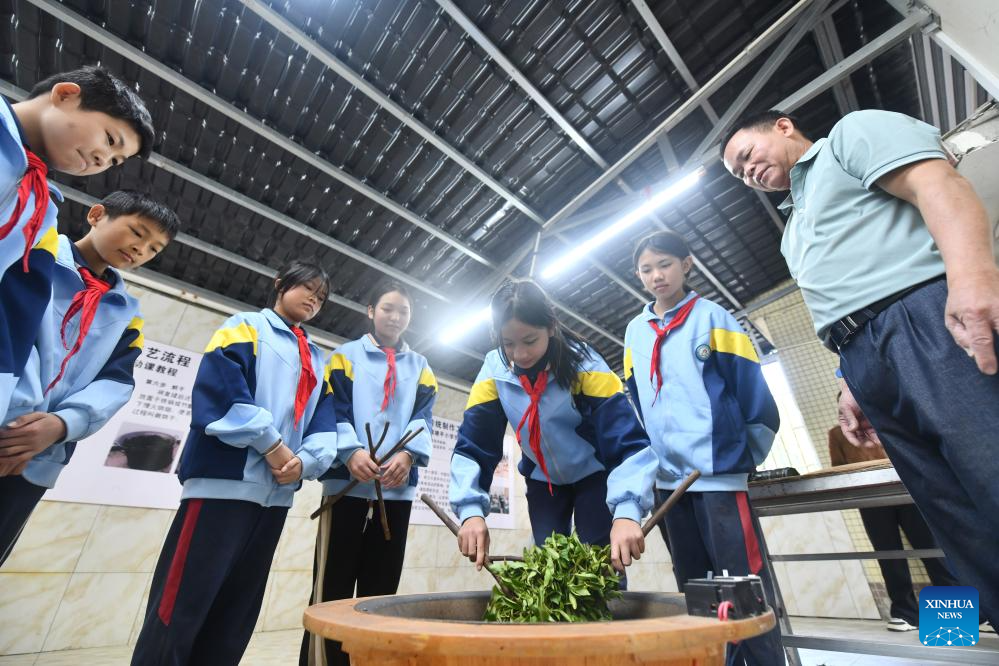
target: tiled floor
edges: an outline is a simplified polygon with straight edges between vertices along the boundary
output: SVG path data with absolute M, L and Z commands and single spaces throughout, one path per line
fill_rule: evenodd
M 102 648 L 0 657 L 0 666 L 129 666 L 132 647 L 116 647 L 114 648 Z M 240 666 L 274 666 L 286 664 L 297 664 L 302 632 L 297 630 L 289 631 L 255 633 Z
M 0 657 L 0 666 L 128 666 L 131 653 L 131 647 L 103 648 Z M 296 664 L 302 634 L 298 630 L 256 633 L 241 664 L 245 666 L 274 666 Z M 792 617 L 792 625 L 798 634 L 827 634 L 836 632 L 865 640 L 889 642 L 910 642 L 918 644 L 915 632 L 900 635 L 885 631 L 881 622 L 838 620 L 821 620 Z M 953 666 L 953 662 L 904 659 L 867 655 L 806 650 L 799 650 L 802 666 Z M 999 650 L 999 636 L 982 633 L 982 644 Z

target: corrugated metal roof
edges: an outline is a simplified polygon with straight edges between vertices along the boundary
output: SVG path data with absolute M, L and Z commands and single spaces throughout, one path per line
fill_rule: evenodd
M 52 73 L 98 62 L 138 85 L 154 116 L 161 157 L 190 169 L 194 175 L 180 176 L 160 164 L 132 162 L 93 179 L 58 179 L 96 198 L 118 187 L 143 188 L 176 207 L 190 236 L 273 269 L 295 256 L 315 256 L 331 270 L 335 294 L 360 303 L 384 273 L 274 219 L 282 215 L 410 276 L 427 288 L 416 288 L 412 339 L 421 339 L 457 316 L 455 306 L 493 271 L 471 253 L 501 265 L 540 229 L 523 207 L 547 220 L 603 170 L 437 3 L 426 0 L 289 0 L 268 6 L 473 163 L 511 195 L 505 198 L 241 2 L 230 0 L 167 1 L 69 0 L 60 4 L 81 20 L 74 25 L 39 8 L 52 0 L 6 0 L 0 4 L 0 67 L 3 79 L 25 90 Z M 456 4 L 608 163 L 619 159 L 692 94 L 631 2 L 609 0 L 484 2 L 464 0 Z M 742 304 L 789 277 L 778 250 L 781 234 L 757 197 L 715 165 L 696 189 L 661 209 L 660 218 L 687 237 L 695 254 Z M 793 4 L 790 0 L 667 0 L 648 3 L 699 83 L 709 79 Z M 268 277 L 182 243 L 174 243 L 149 268 L 248 303 L 265 305 L 271 287 Z M 640 301 L 591 265 L 584 262 L 548 287 L 557 299 L 583 318 L 620 337 Z M 918 116 L 920 111 L 909 47 L 905 42 L 850 78 L 862 107 L 881 106 Z M 900 16 L 882 0 L 842 2 L 832 18 L 845 54 L 898 21 Z M 816 44 L 809 34 L 785 61 L 752 108 L 771 105 L 824 71 Z M 644 223 L 596 254 L 601 262 L 636 290 L 642 289 L 631 267 L 632 242 L 652 226 Z M 681 164 L 712 127 L 700 109 L 668 133 Z M 331 302 L 313 323 L 349 339 L 365 331 L 364 315 Z M 621 176 L 635 191 L 660 182 L 669 175 L 660 152 L 651 149 Z M 474 356 L 424 344 L 422 348 L 437 370 L 471 380 L 480 364 Z M 840 115 L 831 94 L 826 92 L 798 112 L 821 135 Z M 457 241 L 448 243 L 358 191 L 367 187 Z M 710 98 L 722 113 L 756 70 L 753 64 Z M 195 95 L 129 58 L 144 53 L 197 87 Z M 621 348 L 605 336 L 567 317 L 618 368 Z M 61 228 L 80 233 L 86 211 L 79 203 L 61 207 Z M 260 122 L 326 163 L 309 160 L 251 127 Z M 702 294 L 737 309 L 700 274 L 690 281 Z M 263 215 L 209 188 L 214 183 L 262 205 Z M 609 185 L 578 214 L 615 200 L 623 192 Z M 572 239 L 583 238 L 613 217 L 605 216 L 570 231 Z M 218 110 L 218 100 L 248 114 L 249 126 Z M 542 259 L 562 251 L 560 240 L 543 240 Z M 467 343 L 482 353 L 491 346 L 484 332 Z M 330 173 L 357 179 L 352 188 Z

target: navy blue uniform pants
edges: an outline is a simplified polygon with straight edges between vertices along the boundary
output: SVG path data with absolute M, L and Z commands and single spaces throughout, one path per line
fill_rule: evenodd
M 47 489 L 29 482 L 22 475 L 0 477 L 0 566 L 4 563 L 10 554 L 28 519 Z
M 890 460 L 943 550 L 959 583 L 978 589 L 982 614 L 995 626 L 999 620 L 999 568 L 994 560 L 999 548 L 999 375 L 988 376 L 979 372 L 975 363 L 955 342 L 945 327 L 946 282 L 942 279 L 917 289 L 893 304 L 868 323 L 840 351 L 842 373 L 857 402 L 878 433 Z
M 607 488 L 607 472 L 598 472 L 572 484 L 553 485 L 551 494 L 547 483 L 531 479 L 526 479 L 526 495 L 532 531 L 535 544 L 540 545 L 553 533 L 569 535 L 574 524 L 578 537 L 583 543 L 602 546 L 611 543 L 609 539 L 613 518 L 606 504 Z
M 680 592 L 688 580 L 706 577 L 709 571 L 718 577 L 725 571 L 734 576 L 757 575 L 761 577 L 767 600 L 771 607 L 775 607 L 773 585 L 762 559 L 762 550 L 759 545 L 761 537 L 755 528 L 747 492 L 691 492 L 687 491 L 664 518 L 669 538 L 675 578 Z M 727 649 L 727 665 L 768 666 L 785 663 L 779 628 L 775 628 L 766 634 L 742 641 Z M 657 505 L 669 495 L 657 490 Z
M 212 499 L 189 499 L 182 502 L 167 536 L 154 573 L 145 619 L 132 656 L 132 666 L 237 666 L 250 639 L 260 610 L 271 564 L 288 511 L 287 507 L 265 507 L 246 501 Z

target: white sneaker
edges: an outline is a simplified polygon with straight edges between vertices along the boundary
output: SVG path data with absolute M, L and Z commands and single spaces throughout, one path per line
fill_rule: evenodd
M 897 618 L 890 618 L 885 628 L 890 631 L 900 632 L 904 632 L 916 630 L 918 627 L 910 624 L 903 619 Z
M 997 633 L 995 629 L 992 625 L 986 622 L 979 625 L 980 633 L 989 632 L 993 633 Z

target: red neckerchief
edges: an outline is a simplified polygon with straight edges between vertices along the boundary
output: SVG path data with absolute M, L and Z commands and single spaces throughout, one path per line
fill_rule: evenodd
M 295 326 L 290 329 L 297 339 L 301 368 L 295 399 L 294 410 L 294 428 L 297 429 L 311 394 L 316 385 L 317 379 L 312 364 L 311 351 L 305 334 L 300 326 Z
M 54 387 L 62 378 L 69 361 L 80 349 L 87 335 L 96 313 L 101 297 L 111 289 L 111 285 L 98 277 L 88 268 L 82 266 L 77 269 L 86 287 L 75 294 L 63 319 L 61 329 L 61 337 L 64 348 L 70 350 L 62 362 L 58 376 L 46 387 L 46 393 Z M 66 327 L 77 312 L 81 313 L 77 339 L 71 349 L 66 340 Z
M 43 224 L 49 199 L 49 190 L 47 182 L 47 167 L 44 162 L 33 153 L 25 148 L 27 159 L 27 168 L 17 188 L 17 199 L 11 217 L 0 229 L 0 241 L 7 237 L 23 214 L 29 197 L 33 192 L 35 196 L 33 212 L 23 229 L 25 240 L 25 250 L 23 256 L 23 271 L 28 272 L 29 268 L 28 263 L 29 255 L 39 231 Z
M 387 362 L 387 369 L 383 386 L 383 401 L 381 407 L 382 412 L 386 409 L 389 403 L 394 397 L 396 391 L 397 383 L 396 348 L 389 346 L 384 346 L 380 348 L 385 353 Z
M 519 446 L 521 442 L 521 430 L 526 420 L 528 425 L 529 435 L 529 447 L 534 454 L 548 483 L 549 492 L 553 495 L 552 484 L 541 448 L 541 431 L 539 413 L 539 403 L 548 381 L 548 374 L 546 370 L 541 370 L 533 386 L 526 375 L 519 375 L 519 380 L 531 400 L 529 405 L 516 429 L 516 436 Z
M 660 359 L 662 346 L 670 332 L 679 327 L 685 322 L 699 296 L 695 296 L 678 310 L 669 323 L 661 329 L 655 320 L 649 320 L 649 324 L 656 333 L 656 338 L 653 346 L 650 375 L 650 381 L 655 380 L 656 388 L 653 404 L 658 397 L 664 382 Z

